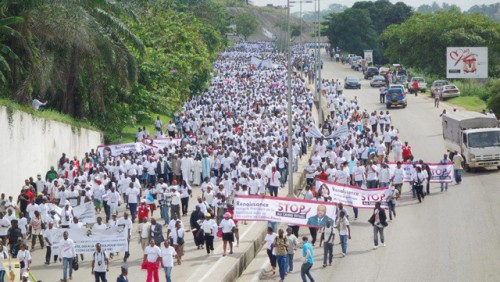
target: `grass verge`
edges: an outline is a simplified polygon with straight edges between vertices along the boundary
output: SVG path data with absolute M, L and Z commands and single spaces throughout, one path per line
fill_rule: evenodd
M 162 121 L 163 125 L 167 124 L 171 119 L 172 121 L 172 117 L 162 114 L 152 114 L 153 118 L 153 119 L 146 121 L 139 122 L 135 124 L 124 127 L 122 131 L 121 138 L 116 139 L 111 142 L 114 143 L 125 143 L 134 142 L 135 138 L 135 134 L 137 133 L 139 127 L 141 127 L 141 129 L 144 125 L 148 131 L 149 131 L 150 135 L 154 137 L 155 130 L 154 125 L 154 120 L 155 122 L 157 116 L 159 116 Z
M 458 97 L 452 98 L 445 100 L 448 103 L 461 107 L 465 108 L 466 110 L 480 112 L 484 109 L 487 109 L 487 105 L 485 101 L 476 96 L 462 96 Z
M 77 120 L 72 117 L 53 110 L 49 110 L 37 111 L 32 108 L 32 107 L 16 103 L 8 99 L 0 98 L 0 105 L 3 106 L 12 111 L 19 111 L 41 118 L 61 122 L 76 127 L 78 127 L 99 131 L 101 131 L 89 123 L 85 121 Z

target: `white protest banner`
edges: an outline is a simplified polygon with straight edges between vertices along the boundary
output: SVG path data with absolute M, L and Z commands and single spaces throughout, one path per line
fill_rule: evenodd
M 381 202 L 382 208 L 387 208 L 386 195 L 389 189 L 385 188 L 369 189 L 364 189 L 357 187 L 340 184 L 322 180 L 317 180 L 316 182 L 317 192 L 324 198 L 328 198 L 335 203 L 342 203 L 347 206 L 362 208 L 374 208 L 376 202 Z
M 75 250 L 77 254 L 92 253 L 94 252 L 96 243 L 101 243 L 102 249 L 109 253 L 114 252 L 121 252 L 128 251 L 128 234 L 122 227 L 113 227 L 105 230 L 93 230 L 89 228 L 75 229 L 56 229 L 56 231 L 53 239 L 52 252 L 57 255 L 59 251 L 59 245 L 63 237 L 63 232 L 68 230 L 68 237 L 74 241 L 75 245 Z
M 308 137 L 321 138 L 323 137 L 323 135 L 319 129 L 316 125 L 311 125 L 308 129 L 307 135 Z
M 73 212 L 74 216 L 78 218 L 79 222 L 87 223 L 89 224 L 96 223 L 96 215 L 94 209 L 95 209 L 94 204 L 92 201 L 90 201 L 77 206 L 73 208 Z
M 329 219 L 333 226 L 336 216 L 336 207 L 334 203 L 313 201 L 289 198 L 258 196 L 248 196 L 236 195 L 234 201 L 234 219 L 238 220 L 261 221 L 270 221 L 297 225 L 306 226 L 326 226 L 326 223 Z
M 97 150 L 100 157 L 106 158 L 111 157 L 117 157 L 123 154 L 137 153 L 141 153 L 148 150 L 153 150 L 154 148 L 153 146 L 146 144 L 142 142 L 133 142 L 135 143 L 114 144 L 106 145 L 102 145 L 98 146 Z
M 327 139 L 338 138 L 340 139 L 348 135 L 349 133 L 349 128 L 347 124 L 343 124 L 337 129 L 333 131 L 330 135 L 326 137 Z
M 147 138 L 149 139 L 144 139 L 141 141 L 147 145 L 151 145 L 155 147 L 155 149 L 162 149 L 167 147 L 172 144 L 172 145 L 179 146 L 183 140 L 186 140 L 186 138 Z M 198 139 L 194 136 L 190 136 L 189 138 L 189 142 L 196 142 L 197 140 Z
M 431 176 L 430 183 L 452 183 L 454 175 L 453 162 L 447 163 L 426 163 L 429 167 L 431 171 Z M 404 162 L 401 166 L 405 173 L 405 177 L 404 182 L 411 182 L 411 177 L 413 166 L 411 162 Z M 387 164 L 389 168 L 392 176 L 394 171 L 397 166 L 397 163 L 389 162 Z

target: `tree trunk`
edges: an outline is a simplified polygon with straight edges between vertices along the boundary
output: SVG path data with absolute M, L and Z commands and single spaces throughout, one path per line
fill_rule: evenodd
M 67 79 L 66 90 L 63 94 L 63 98 L 62 111 L 73 116 L 76 116 L 75 98 L 76 90 L 77 77 L 78 69 L 78 63 L 79 59 L 75 47 L 71 52 L 71 62 L 69 67 Z

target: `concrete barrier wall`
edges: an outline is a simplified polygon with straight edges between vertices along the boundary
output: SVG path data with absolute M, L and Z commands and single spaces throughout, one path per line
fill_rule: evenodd
M 93 130 L 78 128 L 72 126 L 61 122 L 43 119 L 24 112 L 16 111 L 10 111 L 5 106 L 0 106 L 0 146 L 1 150 L 0 163 L 0 193 L 6 193 L 7 196 L 12 195 L 16 199 L 25 179 L 31 176 L 35 178 L 38 173 L 42 174 L 43 179 L 51 165 L 55 165 L 63 152 L 71 159 L 75 155 L 81 158 L 92 148 L 96 148 L 101 142 L 103 137 L 102 133 Z

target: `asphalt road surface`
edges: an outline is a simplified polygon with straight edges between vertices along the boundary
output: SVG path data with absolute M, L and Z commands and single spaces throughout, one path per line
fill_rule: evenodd
M 500 273 L 500 174 L 496 169 L 487 169 L 474 173 L 464 173 L 461 185 L 450 184 L 448 192 L 441 193 L 439 185 L 431 185 L 431 194 L 420 204 L 412 198 L 408 183 L 403 186 L 403 197 L 396 206 L 397 218 L 391 222 L 385 232 L 387 246 L 373 250 L 373 235 L 372 226 L 367 222 L 372 210 L 360 211 L 359 220 L 351 222 L 352 238 L 348 243 L 348 256 L 341 258 L 339 241 L 335 238 L 333 266 L 322 269 L 323 249 L 314 248 L 315 263 L 311 272 L 316 281 L 426 281 L 499 281 Z M 438 162 L 445 151 L 441 131 L 441 119 L 439 115 L 443 107 L 452 108 L 443 103 L 440 109 L 434 108 L 433 99 L 420 96 L 408 95 L 408 107 L 404 109 L 390 109 L 393 123 L 400 132 L 401 140 L 409 142 L 417 159 L 422 159 L 429 162 Z M 362 110 L 386 110 L 385 105 L 379 103 L 378 88 L 371 88 L 368 80 L 364 80 L 362 73 L 351 70 L 349 66 L 331 62 L 328 57 L 322 56 L 325 62 L 322 77 L 327 79 L 336 78 L 343 80 L 347 75 L 355 75 L 362 79 L 361 90 L 343 90 L 347 97 L 352 100 L 356 95 Z M 299 267 L 301 261 L 295 258 L 295 272 L 287 276 L 286 281 L 300 281 Z M 269 280 L 280 280 L 278 274 Z M 301 233 L 307 234 L 306 228 L 302 228 Z

